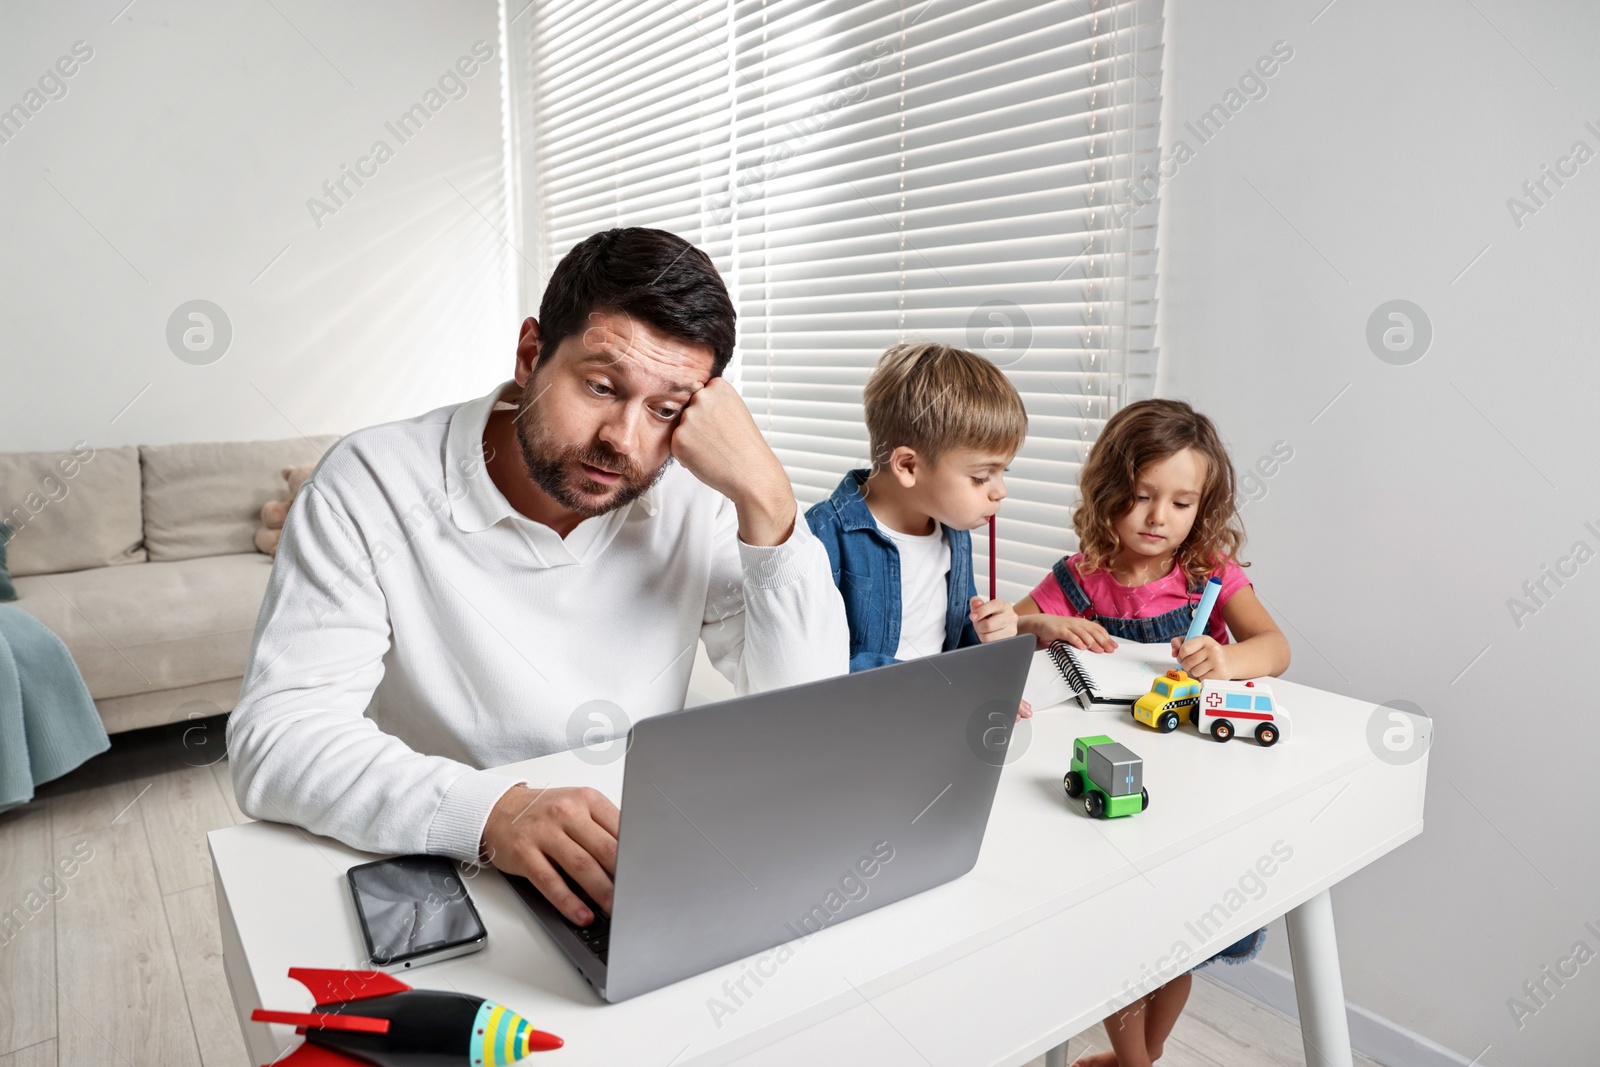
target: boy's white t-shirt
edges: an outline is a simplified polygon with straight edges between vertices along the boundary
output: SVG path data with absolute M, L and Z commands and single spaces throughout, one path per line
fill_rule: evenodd
M 948 578 L 951 566 L 951 552 L 942 527 L 937 524 L 933 533 L 926 535 L 909 535 L 891 529 L 875 518 L 878 529 L 895 544 L 900 556 L 902 613 L 899 645 L 894 655 L 895 660 L 906 661 L 942 652 L 946 634 L 946 620 L 949 601 Z

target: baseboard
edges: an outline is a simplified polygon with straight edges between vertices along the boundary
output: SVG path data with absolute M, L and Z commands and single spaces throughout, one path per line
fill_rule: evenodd
M 1352 1049 L 1386 1067 L 1471 1067 L 1469 1059 L 1366 1009 L 1346 1002 Z M 1219 965 L 1206 968 L 1204 975 L 1250 999 L 1298 1022 L 1298 1008 L 1292 975 L 1259 959 L 1235 965 Z

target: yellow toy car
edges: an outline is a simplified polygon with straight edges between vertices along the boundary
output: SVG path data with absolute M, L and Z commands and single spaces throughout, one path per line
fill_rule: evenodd
M 1135 720 L 1163 732 L 1173 732 L 1185 718 L 1194 719 L 1202 684 L 1180 669 L 1170 669 L 1152 683 L 1150 692 L 1140 697 L 1133 706 L 1132 713 Z

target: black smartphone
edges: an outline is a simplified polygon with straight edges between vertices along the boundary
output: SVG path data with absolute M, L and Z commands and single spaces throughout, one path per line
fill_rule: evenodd
M 478 951 L 486 944 L 486 930 L 451 859 L 429 855 L 405 855 L 358 865 L 346 872 L 370 961 L 377 969 L 392 973 Z

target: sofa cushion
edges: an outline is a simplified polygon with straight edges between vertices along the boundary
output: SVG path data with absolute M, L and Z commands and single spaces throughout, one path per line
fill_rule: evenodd
M 95 699 L 127 695 L 240 677 L 246 667 L 255 623 L 274 561 L 252 549 L 249 553 L 17 578 L 18 605 L 46 624 L 66 645 Z
M 13 527 L 8 550 L 9 571 L 13 577 L 80 570 L 144 561 L 138 450 L 132 446 L 100 449 L 82 443 L 69 452 L 0 453 L 0 520 Z
M 143 536 L 150 561 L 165 562 L 254 551 L 254 540 L 263 503 L 286 496 L 287 486 L 280 471 L 285 467 L 315 461 L 339 438 L 335 435 L 274 441 L 140 446 L 143 471 Z

